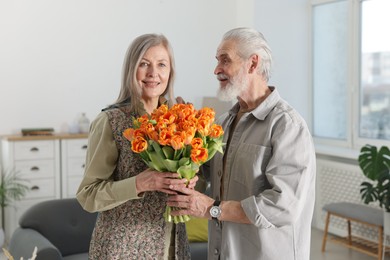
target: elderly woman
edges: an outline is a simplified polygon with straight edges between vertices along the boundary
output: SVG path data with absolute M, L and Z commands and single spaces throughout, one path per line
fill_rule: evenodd
M 85 174 L 77 193 L 77 198 L 84 209 L 90 212 L 99 212 L 90 246 L 89 259 L 189 259 L 189 247 L 184 224 L 173 224 L 165 221 L 163 215 L 168 194 L 175 194 L 168 186 L 173 185 L 185 186 L 186 179 L 178 179 L 178 173 L 158 172 L 148 168 L 139 155 L 131 151 L 130 142 L 122 136 L 125 129 L 132 127 L 132 117 L 138 117 L 146 113 L 151 114 L 161 103 L 173 104 L 174 58 L 169 42 L 163 35 L 147 34 L 140 36 L 133 41 L 128 50 L 124 62 L 122 84 L 118 99 L 116 103 L 104 109 L 93 122 L 90 129 Z M 188 185 L 194 188 L 197 177 Z M 166 94 L 170 100 L 165 99 Z

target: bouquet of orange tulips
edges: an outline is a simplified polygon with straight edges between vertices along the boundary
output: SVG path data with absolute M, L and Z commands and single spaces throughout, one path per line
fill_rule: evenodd
M 126 129 L 123 134 L 131 143 L 131 147 L 132 151 L 139 154 L 143 160 L 149 167 L 161 172 L 175 172 L 179 173 L 181 178 L 192 179 L 198 171 L 201 165 L 212 158 L 217 151 L 223 153 L 223 130 L 221 126 L 214 123 L 215 117 L 214 109 L 205 107 L 197 111 L 192 104 L 177 104 L 168 110 L 168 105 L 162 105 L 158 108 L 149 116 L 147 114 L 133 120 L 133 128 Z M 176 223 L 189 221 L 190 217 L 186 215 L 174 217 L 170 215 L 171 208 L 167 206 L 164 215 L 166 221 Z

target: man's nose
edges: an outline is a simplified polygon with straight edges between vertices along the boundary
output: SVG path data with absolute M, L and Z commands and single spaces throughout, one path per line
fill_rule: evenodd
M 217 75 L 222 72 L 222 70 L 220 66 L 218 65 L 217 64 L 214 70 L 214 74 Z

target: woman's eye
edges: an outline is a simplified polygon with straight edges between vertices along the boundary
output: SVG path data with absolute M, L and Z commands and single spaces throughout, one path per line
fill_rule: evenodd
M 141 62 L 139 66 L 142 67 L 147 67 L 148 65 L 149 64 L 145 62 Z
M 166 67 L 168 66 L 164 63 L 160 63 L 159 66 L 162 67 Z

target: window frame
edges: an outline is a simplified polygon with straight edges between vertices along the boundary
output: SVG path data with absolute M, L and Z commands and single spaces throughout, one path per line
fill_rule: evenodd
M 347 56 L 348 61 L 346 94 L 348 93 L 346 99 L 347 104 L 345 104 L 347 111 L 346 125 L 347 136 L 345 140 L 341 140 L 315 136 L 313 131 L 313 138 L 316 145 L 331 147 L 331 149 L 345 149 L 360 150 L 360 148 L 366 144 L 371 144 L 377 146 L 381 146 L 385 145 L 390 147 L 390 140 L 372 139 L 359 137 L 360 109 L 361 75 L 361 21 L 362 13 L 361 11 L 362 3 L 366 1 L 376 1 L 374 0 L 311 0 L 310 5 L 310 33 L 311 45 L 310 50 L 311 64 L 310 69 L 311 95 L 313 101 L 314 87 L 314 81 L 313 77 L 314 69 L 314 45 L 313 10 L 315 6 L 340 2 L 346 2 L 348 7 L 348 46 L 350 46 Z M 312 129 L 314 129 L 314 104 L 312 101 Z

